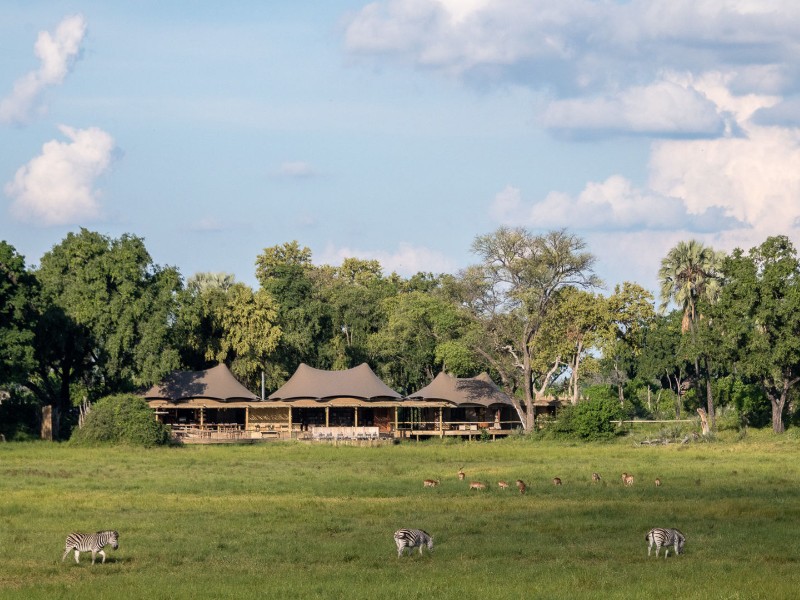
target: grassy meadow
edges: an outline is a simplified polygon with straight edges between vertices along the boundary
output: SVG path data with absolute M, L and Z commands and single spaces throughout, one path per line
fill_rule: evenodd
M 516 439 L 487 443 L 424 442 L 371 448 L 275 443 L 252 446 L 211 446 L 150 449 L 84 448 L 42 443 L 0 443 L 0 598 L 350 598 L 797 598 L 800 591 L 800 441 L 789 433 L 781 439 L 761 432 L 741 440 L 666 446 L 638 446 L 629 438 L 602 445 Z M 61 561 L 65 537 L 71 530 L 94 531 L 114 528 L 120 532 L 120 549 L 108 551 L 107 563 L 91 565 L 91 553 Z M 648 559 L 644 535 L 653 526 L 678 527 L 688 537 L 684 556 Z M 420 527 L 434 535 L 435 553 L 398 558 L 391 533 L 401 527 Z M 497 489 L 497 480 L 526 480 L 529 493 Z M 471 479 L 491 484 L 484 493 L 466 490 Z M 634 487 L 623 487 L 619 476 L 624 470 L 636 476 Z M 422 488 L 423 478 L 441 478 L 440 487 Z M 590 481 L 593 470 L 604 476 L 598 485 Z M 460 483 L 455 474 L 463 466 L 468 478 Z M 564 480 L 560 488 L 552 485 L 554 475 Z

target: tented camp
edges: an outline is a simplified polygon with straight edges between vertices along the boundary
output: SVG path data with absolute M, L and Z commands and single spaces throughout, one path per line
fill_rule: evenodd
M 463 432 L 474 432 L 486 429 L 491 435 L 506 435 L 521 424 L 511 400 L 491 379 L 486 372 L 472 378 L 458 378 L 441 371 L 430 384 L 408 396 L 409 400 L 426 403 L 429 407 L 420 412 L 418 421 L 411 429 L 420 432 L 413 435 L 423 435 L 425 431 L 436 431 L 443 435 L 463 435 Z M 444 407 L 434 409 L 433 404 L 444 402 Z
M 367 364 L 363 364 L 347 370 L 329 371 L 317 369 L 302 363 L 286 384 L 269 396 L 268 401 L 258 409 L 259 416 L 268 428 L 278 423 L 288 423 L 294 431 L 311 431 L 315 428 L 352 427 L 371 427 L 383 434 L 388 434 L 398 429 L 399 409 L 408 405 L 410 401 L 404 401 L 402 396 L 379 379 Z
M 226 433 L 240 432 L 248 429 L 250 410 L 260 401 L 259 397 L 251 392 L 238 381 L 223 363 L 210 369 L 199 371 L 177 371 L 170 374 L 161 382 L 144 393 L 145 399 L 154 410 L 158 419 L 171 426 L 176 433 L 196 431 Z

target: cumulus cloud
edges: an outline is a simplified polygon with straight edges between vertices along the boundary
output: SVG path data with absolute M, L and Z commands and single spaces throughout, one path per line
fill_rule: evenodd
M 792 0 L 721 2 L 717 0 L 678 1 L 672 0 L 633 0 L 629 2 L 596 2 L 592 0 L 505 0 L 501 2 L 446 0 L 385 0 L 367 5 L 349 20 L 345 34 L 345 48 L 354 56 L 396 59 L 471 82 L 525 85 L 546 94 L 549 100 L 541 120 L 547 128 L 577 136 L 582 131 L 592 135 L 628 133 L 657 136 L 716 137 L 732 133 L 723 110 L 688 81 L 723 69 L 731 91 L 739 96 L 789 93 L 800 86 L 800 69 L 796 68 L 797 32 L 800 27 L 800 4 Z M 793 112 L 788 108 L 762 117 L 786 120 Z M 684 84 L 667 74 L 685 74 Z
M 53 139 L 42 146 L 42 153 L 18 169 L 12 181 L 5 185 L 5 193 L 13 200 L 10 210 L 13 217 L 19 220 L 42 226 L 72 224 L 96 219 L 101 216 L 99 193 L 95 186 L 97 178 L 107 170 L 114 156 L 115 147 L 113 138 L 99 128 L 77 129 L 60 125 L 59 130 L 70 141 L 64 142 Z
M 683 136 L 700 137 L 716 137 L 725 132 L 725 120 L 715 103 L 694 88 L 670 81 L 661 81 L 648 86 L 636 86 L 623 90 L 617 94 L 601 97 L 557 100 L 549 104 L 542 115 L 542 122 L 545 127 L 559 133 L 570 135 L 577 132 L 577 135 L 615 133 L 629 133 L 656 136 L 679 137 Z
M 707 232 L 742 226 L 741 222 L 729 216 L 721 206 L 709 206 L 696 213 L 691 213 L 682 199 L 636 188 L 630 181 L 620 176 L 612 176 L 602 183 L 590 182 L 580 194 L 574 198 L 559 192 L 552 192 L 542 200 L 526 204 L 519 189 L 509 186 L 497 194 L 490 207 L 490 214 L 496 221 L 506 224 L 523 224 L 534 227 L 548 229 L 567 227 L 578 230 L 591 231 L 680 230 L 694 232 Z
M 404 276 L 410 276 L 419 272 L 429 272 L 438 273 L 453 272 L 456 267 L 455 263 L 445 255 L 425 247 L 417 246 L 407 243 L 400 243 L 394 252 L 379 250 L 372 251 L 343 247 L 328 246 L 321 255 L 320 259 L 323 264 L 339 264 L 346 258 L 353 257 L 368 260 L 378 260 L 385 273 L 394 272 Z
M 31 115 L 37 107 L 42 93 L 49 87 L 62 83 L 80 54 L 81 45 L 86 33 L 86 24 L 82 15 L 74 15 L 63 19 L 52 34 L 46 31 L 40 32 L 34 47 L 35 54 L 41 63 L 38 69 L 30 72 L 16 81 L 10 95 L 0 100 L 0 123 L 23 123 L 30 119 Z

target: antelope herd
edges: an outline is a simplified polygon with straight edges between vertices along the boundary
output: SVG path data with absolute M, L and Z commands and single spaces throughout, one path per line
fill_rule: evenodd
M 627 487 L 632 487 L 634 484 L 634 475 L 624 472 L 621 475 L 622 484 Z M 471 481 L 467 489 L 481 491 L 487 489 L 487 484 L 480 481 Z M 520 479 L 516 479 L 515 484 L 521 495 L 525 494 L 527 489 L 527 484 Z M 440 483 L 440 479 L 426 479 L 422 482 L 424 487 L 437 487 Z M 498 480 L 497 485 L 500 490 L 506 490 L 510 488 L 509 482 L 504 480 Z M 592 483 L 598 483 L 602 481 L 600 474 L 592 471 L 591 478 Z M 564 486 L 562 478 L 557 476 L 552 478 L 552 484 L 555 486 Z M 459 481 L 463 481 L 467 478 L 462 466 L 457 473 L 457 477 Z M 657 477 L 654 481 L 656 487 L 660 487 L 662 483 L 661 479 Z

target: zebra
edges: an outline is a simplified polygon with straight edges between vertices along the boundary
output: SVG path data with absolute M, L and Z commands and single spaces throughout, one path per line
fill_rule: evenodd
M 676 555 L 682 554 L 685 542 L 685 536 L 679 530 L 671 528 L 653 528 L 648 533 L 645 538 L 648 543 L 648 556 L 650 556 L 652 547 L 656 546 L 656 556 L 658 557 L 659 551 L 661 547 L 665 547 L 665 560 L 669 551 L 669 547 L 672 546 Z
M 433 550 L 433 539 L 431 535 L 424 531 L 419 529 L 408 529 L 405 528 L 397 530 L 394 534 L 394 538 L 398 552 L 398 559 L 408 547 L 409 556 L 415 547 L 419 547 L 420 554 L 423 555 L 423 547 L 426 545 L 431 553 Z
M 62 563 L 71 550 L 74 550 L 75 563 L 79 563 L 79 556 L 80 552 L 92 551 L 92 564 L 94 564 L 96 556 L 99 553 L 104 564 L 106 557 L 103 547 L 109 544 L 116 550 L 119 545 L 118 539 L 119 535 L 117 531 L 111 530 L 98 532 L 93 534 L 83 533 L 72 533 L 67 536 L 65 545 L 65 549 L 62 559 Z

